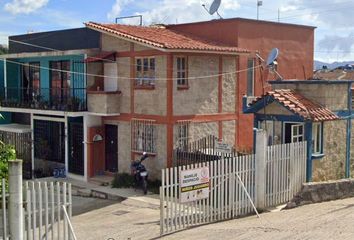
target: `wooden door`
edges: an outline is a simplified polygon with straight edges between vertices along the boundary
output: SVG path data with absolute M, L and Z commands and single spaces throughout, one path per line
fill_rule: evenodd
M 114 125 L 105 125 L 105 170 L 111 172 L 117 172 L 118 170 L 118 126 Z

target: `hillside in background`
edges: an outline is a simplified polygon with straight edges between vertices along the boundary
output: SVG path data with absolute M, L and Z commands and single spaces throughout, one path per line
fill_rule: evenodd
M 328 63 L 315 60 L 314 62 L 314 66 L 315 70 L 323 69 L 322 68 L 323 66 L 327 66 L 328 69 L 334 69 L 340 66 L 344 66 L 348 64 L 354 64 L 354 61 L 348 61 L 338 62 Z

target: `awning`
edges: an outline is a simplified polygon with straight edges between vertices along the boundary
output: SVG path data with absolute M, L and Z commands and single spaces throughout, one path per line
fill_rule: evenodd
M 102 52 L 95 56 L 92 56 L 88 57 L 85 59 L 85 63 L 102 62 L 112 62 L 116 60 L 116 52 Z

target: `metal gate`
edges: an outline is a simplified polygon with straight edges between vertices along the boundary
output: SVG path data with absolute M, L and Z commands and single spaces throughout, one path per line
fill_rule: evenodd
M 162 170 L 162 185 L 160 189 L 160 210 L 161 218 L 160 225 L 161 235 L 184 229 L 193 226 L 220 221 L 246 215 L 254 212 L 253 203 L 255 199 L 255 157 L 253 155 L 230 158 L 223 158 L 220 160 L 171 168 Z M 195 202 L 185 203 L 180 202 L 179 178 L 181 170 L 188 170 L 202 167 L 208 167 L 210 179 L 209 197 Z
M 69 130 L 70 138 L 69 144 L 70 148 L 69 167 L 69 172 L 75 174 L 84 175 L 84 148 L 83 143 L 84 139 L 83 134 L 83 124 L 81 123 L 75 122 L 71 122 L 70 121 L 69 126 L 70 132 Z
M 76 237 L 71 224 L 72 208 L 71 185 L 64 182 L 45 182 L 29 181 L 24 183 L 23 192 L 24 219 L 22 219 L 24 224 L 23 239 L 28 240 L 41 240 L 45 239 L 60 240 L 76 239 Z M 2 210 L 0 231 L 2 239 L 8 240 L 10 236 L 8 228 L 9 227 L 7 206 L 9 199 L 8 197 L 2 197 Z M 3 178 L 3 184 L 5 181 Z M 18 221 L 22 221 L 19 218 Z M 2 193 L 5 189 L 4 187 Z
M 256 155 L 252 155 L 235 157 L 221 157 L 216 161 L 205 162 L 164 169 L 162 171 L 162 185 L 160 189 L 160 225 L 161 235 L 188 228 L 189 227 L 207 223 L 230 219 L 256 212 L 255 207 L 263 208 L 275 206 L 289 201 L 301 188 L 302 184 L 306 181 L 306 156 L 307 142 L 302 142 L 266 147 L 266 137 L 264 137 L 263 147 L 257 149 Z M 180 175 L 183 170 L 197 169 L 203 167 L 209 167 L 209 194 L 208 198 L 188 203 L 181 203 Z M 196 186 L 196 190 L 200 189 Z

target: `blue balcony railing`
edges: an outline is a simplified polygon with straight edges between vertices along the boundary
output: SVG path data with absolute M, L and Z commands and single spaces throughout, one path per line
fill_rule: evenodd
M 87 110 L 87 101 L 86 88 L 41 88 L 37 89 L 33 88 L 1 88 L 0 97 L 0 103 L 1 107 L 19 108 L 38 109 L 48 110 L 65 111 L 75 112 Z

